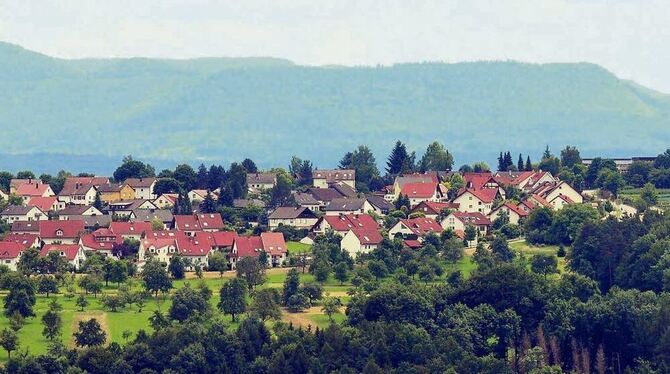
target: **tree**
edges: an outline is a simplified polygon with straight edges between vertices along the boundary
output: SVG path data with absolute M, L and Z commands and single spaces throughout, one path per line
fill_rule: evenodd
M 524 169 L 526 171 L 533 171 L 533 167 L 530 158 L 530 156 L 527 156 L 527 157 Z
M 248 174 L 249 173 L 257 173 L 258 171 L 258 169 L 256 165 L 252 159 L 247 158 L 242 161 L 242 165 Z
M 555 255 L 541 254 L 537 254 L 532 257 L 531 262 L 531 268 L 533 272 L 543 275 L 546 278 L 548 274 L 558 273 L 557 259 Z
M 319 260 L 314 264 L 313 271 L 316 282 L 324 283 L 328 278 L 330 274 L 331 268 L 327 260 Z
M 408 210 L 410 209 L 411 205 L 411 204 L 410 200 L 408 196 L 401 193 L 398 198 L 395 202 L 395 206 L 396 210 L 400 210 L 404 207 Z
M 228 261 L 225 254 L 221 252 L 217 251 L 211 254 L 208 262 L 209 270 L 214 271 L 218 271 L 221 278 L 226 270 L 228 269 Z
M 644 201 L 649 205 L 652 206 L 657 204 L 658 202 L 658 194 L 654 185 L 650 183 L 646 183 L 642 189 L 640 193 L 640 198 Z
M 179 193 L 182 189 L 180 183 L 176 179 L 169 177 L 171 178 L 162 178 L 157 181 L 154 187 L 154 193 L 158 196 L 168 193 Z
M 190 191 L 194 189 L 197 185 L 197 175 L 193 168 L 189 165 L 185 164 L 179 164 L 175 169 L 173 175 L 174 179 L 178 181 L 184 191 Z
M 119 308 L 122 308 L 125 304 L 125 302 L 120 296 L 116 295 L 103 295 L 101 298 L 101 302 L 103 306 L 112 312 L 116 312 Z
M 155 177 L 155 169 L 150 165 L 137 160 L 134 160 L 132 156 L 125 156 L 123 159 L 122 164 L 114 171 L 113 176 L 114 180 L 118 182 L 122 182 L 129 178 L 140 178 Z
M 505 262 L 509 262 L 513 260 L 515 256 L 514 252 L 510 249 L 508 244 L 506 238 L 498 234 L 495 238 L 491 246 L 491 250 L 494 256 L 499 260 Z
M 517 170 L 520 171 L 524 171 L 525 168 L 523 159 L 521 154 L 520 153 L 518 158 L 517 165 Z
M 420 162 L 420 169 L 422 172 L 429 171 L 444 171 L 451 170 L 453 166 L 453 157 L 443 145 L 436 141 L 428 146 Z
M 391 175 L 395 175 L 411 171 L 414 169 L 414 154 L 411 155 L 407 152 L 405 144 L 398 140 L 395 145 L 388 159 L 386 168 L 387 174 Z
M 80 311 L 84 311 L 85 307 L 86 307 L 90 304 L 84 295 L 79 295 L 79 296 L 76 301 L 76 305 L 80 308 Z
M 289 311 L 294 313 L 303 311 L 305 309 L 309 308 L 310 306 L 309 300 L 307 296 L 300 292 L 291 296 L 288 300 L 286 306 Z
M 339 313 L 339 310 L 342 304 L 339 298 L 328 297 L 323 300 L 322 306 L 322 310 L 328 317 L 330 322 L 333 323 L 333 317 L 332 319 L 333 314 Z
M 42 317 L 42 324 L 44 325 L 43 332 L 42 331 L 43 336 L 50 340 L 53 340 L 60 335 L 62 327 L 62 321 L 61 317 L 58 312 L 50 309 Z
M 19 259 L 17 266 L 17 270 L 22 273 L 28 276 L 39 272 L 42 267 L 44 260 L 43 258 L 39 256 L 39 250 L 36 248 L 29 248 L 22 252 Z
M 560 155 L 561 161 L 561 165 L 567 168 L 571 168 L 575 165 L 580 164 L 582 161 L 579 150 L 576 147 L 567 145 L 562 151 Z
M 250 291 L 256 286 L 265 283 L 265 267 L 261 265 L 259 261 L 252 257 L 244 257 L 236 263 L 236 268 L 237 276 L 245 280 L 247 286 Z
M 157 331 L 170 325 L 170 322 L 159 310 L 155 310 L 151 316 L 149 317 L 149 321 L 152 328 Z
M 288 300 L 289 302 L 290 297 L 298 293 L 300 285 L 300 280 L 298 271 L 294 267 L 288 271 L 288 272 L 284 281 L 282 293 L 282 301 L 283 305 L 288 305 Z
M 654 162 L 654 167 L 660 169 L 669 169 L 670 167 L 670 149 L 667 149 L 665 152 L 658 155 Z
M 377 167 L 375 158 L 370 149 L 366 146 L 362 145 L 352 152 L 348 152 L 339 163 L 339 167 L 342 169 L 351 169 L 355 170 L 356 189 L 361 192 L 367 192 L 374 190 L 373 183 L 379 179 L 379 171 Z
M 145 287 L 148 291 L 155 293 L 156 298 L 159 291 L 166 292 L 172 288 L 172 282 L 167 273 L 163 265 L 155 260 L 150 259 L 145 265 L 142 274 Z
M 212 213 L 216 213 L 217 209 L 216 204 L 217 204 L 213 197 L 211 192 L 208 189 L 205 197 L 201 203 L 200 202 L 199 211 L 202 213 L 210 214 Z
M 299 292 L 303 293 L 304 295 L 308 297 L 310 304 L 317 300 L 321 300 L 323 293 L 323 289 L 321 285 L 313 283 L 307 283 L 301 287 Z
M 96 190 L 96 193 L 93 205 L 95 208 L 101 211 L 103 210 L 103 203 L 101 199 L 101 196 L 100 192 Z
M 276 184 L 271 190 L 270 194 L 271 194 L 270 206 L 275 207 L 283 206 L 287 206 L 292 197 L 291 191 L 292 187 L 292 181 L 289 176 L 284 173 L 278 173 L 276 177 Z
M 54 277 L 44 275 L 39 278 L 37 291 L 40 293 L 44 293 L 48 299 L 50 293 L 58 293 L 58 283 Z
M 220 290 L 220 300 L 218 304 L 218 309 L 226 314 L 230 314 L 234 322 L 237 315 L 246 312 L 246 304 L 247 286 L 245 281 L 240 278 L 233 278 L 222 286 Z
M 177 254 L 177 255 L 171 257 L 168 267 L 168 270 L 174 279 L 184 279 L 186 270 L 185 262 L 182 256 Z
M 87 274 L 79 279 L 79 286 L 85 290 L 86 294 L 93 293 L 96 298 L 98 293 L 102 292 L 103 285 L 101 280 L 99 276 L 95 275 Z
M 267 288 L 256 291 L 253 297 L 252 302 L 248 310 L 263 321 L 270 319 L 279 320 L 281 317 L 280 301 L 281 297 L 278 291 L 273 288 Z
M 383 261 L 379 260 L 370 260 L 367 265 L 369 270 L 375 277 L 377 279 L 386 277 L 388 274 L 388 269 L 386 265 Z
M 127 262 L 123 260 L 119 260 L 117 261 L 111 261 L 110 265 L 109 265 L 107 278 L 112 282 L 117 283 L 117 287 L 128 278 L 128 266 L 129 266 Z
M 201 163 L 198 168 L 196 176 L 196 188 L 201 189 L 209 189 L 209 179 L 208 170 L 205 165 Z
M 30 317 L 35 315 L 33 310 L 36 300 L 33 286 L 30 280 L 20 275 L 13 283 L 10 288 L 9 294 L 4 298 L 5 314 L 7 317 L 17 313 L 24 317 Z
M 201 315 L 207 313 L 209 310 L 209 303 L 203 296 L 203 294 L 191 288 L 189 282 L 185 286 L 177 290 L 172 297 L 172 304 L 170 305 L 169 314 L 170 318 L 182 322 L 194 315 Z
M 334 277 L 339 281 L 341 285 L 349 279 L 348 269 L 348 265 L 344 262 L 340 262 L 335 266 L 334 271 Z
M 18 349 L 19 343 L 17 334 L 13 331 L 5 328 L 0 333 L 0 344 L 7 352 L 8 356 L 11 360 L 11 352 Z
M 226 179 L 227 183 L 226 188 L 229 189 L 233 199 L 238 199 L 246 197 L 247 191 L 247 187 L 246 176 L 247 172 L 245 168 L 241 165 L 236 163 L 232 163 L 226 175 Z
M 73 334 L 75 340 L 75 344 L 79 347 L 90 347 L 99 346 L 104 344 L 106 340 L 106 333 L 102 329 L 98 321 L 94 318 L 87 321 L 79 321 L 78 326 L 78 331 Z

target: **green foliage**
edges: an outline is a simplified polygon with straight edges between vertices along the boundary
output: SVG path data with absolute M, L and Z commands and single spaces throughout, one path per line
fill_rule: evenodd
M 252 257 L 244 257 L 237 261 L 236 266 L 236 270 L 237 276 L 245 280 L 247 286 L 250 291 L 256 286 L 263 284 L 265 281 L 265 267 L 256 259 Z
M 151 259 L 145 263 L 142 273 L 142 277 L 146 290 L 152 292 L 157 296 L 159 291 L 164 292 L 168 292 L 172 287 L 172 282 L 165 269 L 164 265 L 152 259 Z
M 78 326 L 78 331 L 73 334 L 75 340 L 75 344 L 79 347 L 88 347 L 99 346 L 104 344 L 106 340 L 106 333 L 102 329 L 98 321 L 94 318 L 87 321 L 79 321 Z
M 225 313 L 231 315 L 233 321 L 235 321 L 235 316 L 245 312 L 246 306 L 247 284 L 242 278 L 234 278 L 224 284 L 220 290 L 220 300 L 218 304 L 218 308 Z
M 169 314 L 170 318 L 182 322 L 191 317 L 197 315 L 203 315 L 209 311 L 209 303 L 202 293 L 194 289 L 187 283 L 185 287 L 179 288 L 174 294 L 172 298 L 172 304 L 170 305 Z

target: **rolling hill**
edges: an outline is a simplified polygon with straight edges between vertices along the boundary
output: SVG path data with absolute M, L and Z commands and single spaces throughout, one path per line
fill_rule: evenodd
M 527 64 L 515 62 L 433 63 L 403 64 L 386 67 L 301 67 L 287 60 L 268 58 L 210 58 L 187 60 L 170 60 L 138 58 L 65 60 L 42 55 L 11 44 L 0 44 L 0 169 L 14 169 L 35 165 L 48 169 L 85 167 L 94 172 L 110 172 L 115 165 L 97 165 L 96 160 L 118 159 L 127 154 L 167 164 L 179 161 L 228 163 L 248 156 L 264 167 L 285 165 L 293 154 L 310 159 L 320 167 L 333 167 L 344 153 L 361 144 L 370 145 L 381 164 L 397 138 L 404 141 L 420 155 L 430 141 L 439 140 L 455 154 L 457 163 L 494 159 L 501 150 L 538 156 L 547 143 L 555 150 L 567 144 L 578 145 L 584 156 L 656 155 L 670 145 L 670 96 L 620 79 L 601 67 L 591 64 Z M 65 164 L 60 167 L 44 161 L 45 156 Z

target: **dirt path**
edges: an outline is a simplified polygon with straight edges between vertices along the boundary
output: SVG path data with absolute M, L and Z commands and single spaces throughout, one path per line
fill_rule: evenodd
M 224 272 L 222 278 L 220 272 L 203 272 L 203 279 L 234 278 L 236 275 L 236 271 L 228 271 Z M 274 268 L 266 269 L 266 275 L 280 274 L 284 274 L 288 272 L 291 268 L 286 267 L 284 268 Z M 187 279 L 197 279 L 195 272 L 186 272 L 185 277 Z
M 316 306 L 309 308 L 302 312 L 296 313 L 292 313 L 285 310 L 282 311 L 282 321 L 288 323 L 292 323 L 294 327 L 302 327 L 304 330 L 310 326 L 315 327 L 316 323 L 309 318 L 309 316 L 314 315 L 320 315 L 324 314 L 321 309 L 321 306 Z M 340 309 L 340 313 L 344 313 L 346 307 L 342 306 Z
M 75 332 L 79 330 L 79 321 L 87 321 L 91 319 L 96 319 L 107 336 L 107 340 L 110 341 L 111 337 L 109 327 L 107 320 L 107 316 L 106 312 L 100 311 L 88 311 L 84 312 L 75 312 L 74 317 L 72 323 L 72 331 Z M 74 347 L 74 336 L 71 336 L 68 343 L 69 347 Z

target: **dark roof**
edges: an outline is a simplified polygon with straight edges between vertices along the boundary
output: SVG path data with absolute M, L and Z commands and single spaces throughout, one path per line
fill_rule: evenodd
M 268 217 L 268 219 L 283 219 L 306 218 L 317 218 L 315 214 L 309 209 L 305 207 L 277 207 Z
M 1 215 L 25 215 L 29 213 L 34 208 L 39 210 L 39 208 L 31 206 L 13 205 L 9 205 L 6 209 L 2 211 Z
M 307 193 L 299 192 L 294 194 L 294 198 L 297 204 L 302 205 L 300 206 L 307 205 L 316 205 L 320 204 L 318 200 L 315 199 L 312 194 Z
M 328 202 L 334 199 L 345 197 L 340 192 L 332 188 L 310 188 L 308 192 L 318 201 L 324 202 Z
M 80 215 L 82 215 L 86 211 L 91 208 L 92 208 L 92 206 L 82 205 L 68 205 L 57 213 L 61 216 Z
M 71 184 L 66 184 L 60 192 L 59 195 L 60 196 L 85 195 L 91 188 L 95 188 L 96 187 L 92 184 L 70 183 Z
M 338 198 L 332 200 L 329 205 L 324 209 L 327 211 L 351 211 L 360 210 L 363 206 L 366 200 L 365 198 Z
M 84 221 L 84 225 L 88 228 L 97 226 L 100 227 L 109 227 L 112 221 L 112 216 L 110 215 L 84 216 L 86 215 L 73 215 L 69 217 L 72 220 L 80 220 Z
M 129 178 L 125 180 L 124 184 L 130 185 L 131 187 L 136 188 L 147 188 L 151 186 L 156 180 L 156 178 L 150 177 L 146 178 Z
M 163 222 L 171 222 L 174 217 L 170 209 L 136 209 L 131 212 L 134 216 L 134 221 L 145 221 L 150 222 L 154 220 L 154 219 L 158 219 Z
M 246 175 L 246 178 L 247 184 L 274 184 L 276 179 L 276 175 L 271 173 L 250 173 Z
M 10 231 L 13 232 L 39 232 L 39 221 L 27 221 L 19 220 L 12 223 Z
M 340 182 L 338 183 L 334 183 L 330 186 L 344 196 L 347 197 L 357 197 L 358 195 L 355 189 L 344 183 Z
M 379 209 L 383 212 L 387 212 L 393 209 L 395 207 L 390 202 L 386 201 L 383 197 L 378 195 L 371 194 L 366 196 L 368 202 L 375 207 Z

